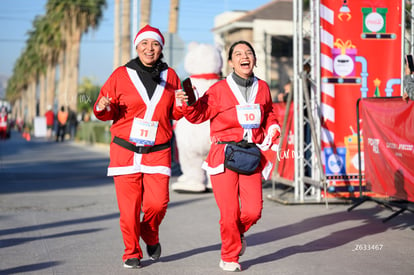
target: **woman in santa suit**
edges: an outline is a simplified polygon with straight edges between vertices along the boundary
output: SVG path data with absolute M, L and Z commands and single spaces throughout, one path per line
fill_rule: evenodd
M 147 25 L 139 31 L 134 40 L 137 56 L 125 65 L 116 69 L 105 83 L 95 104 L 94 111 L 97 118 L 104 121 L 112 120 L 111 132 L 112 140 L 110 147 L 110 163 L 108 169 L 108 177 L 113 175 L 120 214 L 120 225 L 125 247 L 123 258 L 123 264 L 125 268 L 140 268 L 140 259 L 144 256 L 139 243 L 140 236 L 146 244 L 146 248 L 150 258 L 156 260 L 160 257 L 161 249 L 159 238 L 159 226 L 165 215 L 169 198 L 169 178 L 171 174 L 171 148 L 170 143 L 172 136 L 171 120 L 179 120 L 182 116 L 181 108 L 175 105 L 175 90 L 181 88 L 180 80 L 175 71 L 162 61 L 162 50 L 164 46 L 164 38 L 159 30 Z M 141 210 L 144 214 L 140 221 Z
M 248 229 L 260 219 L 263 204 L 262 195 L 261 172 L 266 164 L 262 155 L 262 162 L 257 169 L 248 175 L 239 173 L 229 169 L 224 166 L 226 146 L 236 143 L 243 143 L 252 146 L 257 146 L 262 150 L 267 150 L 275 142 L 279 135 L 280 129 L 278 122 L 273 112 L 271 95 L 267 83 L 254 76 L 253 69 L 256 64 L 255 50 L 247 41 L 238 41 L 229 48 L 228 63 L 234 70 L 224 79 L 212 85 L 200 99 L 190 106 L 183 104 L 183 111 L 187 120 L 193 123 L 200 123 L 210 119 L 210 137 L 212 144 L 208 155 L 204 163 L 203 167 L 210 176 L 216 201 L 220 211 L 220 227 L 222 244 L 221 251 L 221 259 L 219 265 L 224 271 L 242 271 L 239 262 L 239 257 L 243 254 L 246 247 L 246 242 L 244 235 Z M 187 96 L 182 92 L 177 92 L 177 98 L 187 103 Z

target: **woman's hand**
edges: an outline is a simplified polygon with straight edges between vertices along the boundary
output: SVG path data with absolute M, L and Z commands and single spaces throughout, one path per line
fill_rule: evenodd
M 186 103 L 188 102 L 188 97 L 184 91 L 182 90 L 176 90 L 175 96 L 177 100 L 177 102 L 177 106 L 181 106 L 184 101 L 185 104 Z M 180 104 L 178 104 L 178 103 L 182 103 Z
M 268 135 L 271 137 L 272 143 L 273 144 L 277 144 L 278 142 L 278 138 L 279 138 L 281 133 L 280 132 L 280 127 L 277 125 L 273 126 L 271 126 L 268 131 Z
M 107 94 L 106 98 L 105 96 L 101 97 L 97 105 L 98 109 L 100 110 L 104 110 L 105 108 L 109 109 L 110 107 L 109 108 L 112 98 L 110 98 Z
M 271 149 L 275 151 L 278 149 L 273 149 L 278 147 L 279 140 L 278 139 L 280 135 L 280 126 L 276 124 L 269 126 L 269 128 L 267 134 L 264 139 L 262 143 L 256 145 L 263 151 L 265 151 L 269 149 L 269 148 L 273 148 Z M 271 145 L 276 145 L 275 147 Z
M 280 128 L 277 124 L 277 127 L 270 129 L 269 130 L 269 134 L 271 137 L 271 144 L 270 149 L 274 151 L 278 152 L 279 148 L 279 144 L 280 142 L 279 138 L 281 134 L 280 129 Z

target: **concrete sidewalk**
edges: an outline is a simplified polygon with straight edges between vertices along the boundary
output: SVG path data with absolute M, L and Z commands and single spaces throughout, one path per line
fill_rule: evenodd
M 30 143 L 13 134 L 12 139 L 0 142 L 0 274 L 190 274 L 229 274 L 219 269 L 220 252 L 219 213 L 212 194 L 178 194 L 172 191 L 168 211 L 159 231 L 163 251 L 160 261 L 153 263 L 145 257 L 142 262 L 143 268 L 136 270 L 127 270 L 122 267 L 123 244 L 118 222 L 119 217 L 112 179 L 105 176 L 108 159 L 108 148 L 68 143 L 57 143 L 34 139 Z M 414 221 L 413 213 L 405 212 L 385 223 L 381 220 L 392 214 L 391 210 L 369 201 L 348 212 L 349 204 L 323 205 L 283 205 L 264 199 L 264 206 L 261 220 L 246 235 L 248 246 L 240 261 L 244 274 L 414 274 Z M 271 192 L 271 188 L 263 188 L 264 197 Z

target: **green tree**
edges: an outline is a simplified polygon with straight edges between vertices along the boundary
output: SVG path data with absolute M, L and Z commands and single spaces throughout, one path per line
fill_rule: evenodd
M 98 97 L 101 87 L 98 85 L 93 83 L 93 81 L 89 78 L 83 78 L 82 81 L 79 86 L 79 95 L 78 93 L 79 102 L 77 111 L 81 113 L 91 113 L 95 102 Z

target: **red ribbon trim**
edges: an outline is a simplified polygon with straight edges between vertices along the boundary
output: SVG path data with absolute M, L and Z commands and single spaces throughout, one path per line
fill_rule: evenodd
M 211 79 L 220 79 L 220 75 L 213 73 L 208 73 L 206 74 L 199 74 L 189 76 L 192 78 Z

